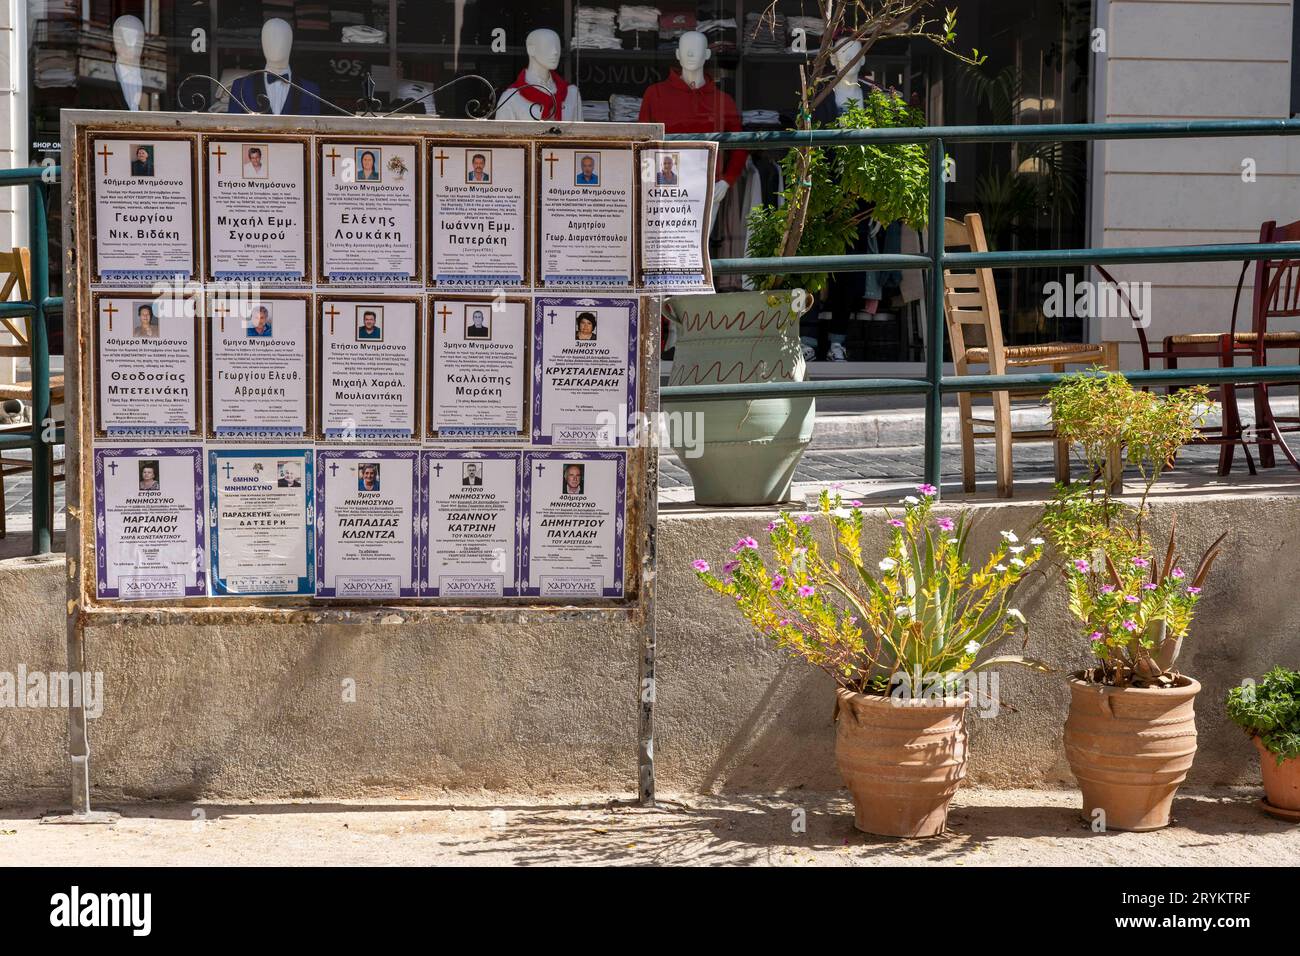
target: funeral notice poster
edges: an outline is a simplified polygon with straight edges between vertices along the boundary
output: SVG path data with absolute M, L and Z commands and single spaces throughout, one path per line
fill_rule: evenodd
M 324 299 L 320 301 L 320 430 L 328 440 L 357 440 L 376 439 L 413 440 L 419 438 L 420 309 L 417 300 L 381 299 Z
M 309 227 L 306 197 L 308 193 L 308 148 L 305 140 L 279 141 L 269 139 L 250 141 L 224 140 L 205 140 L 207 160 L 207 275 L 217 280 L 275 283 L 301 283 L 310 281 L 307 250 Z
M 127 600 L 172 599 L 206 594 L 203 488 L 203 453 L 200 447 L 167 447 L 163 448 L 97 448 L 93 456 L 97 577 L 98 598 Z
M 425 451 L 421 463 L 422 512 L 424 516 L 421 596 L 468 599 L 517 596 L 518 539 L 520 519 L 518 508 L 521 453 L 512 451 Z
M 693 147 L 675 143 L 659 143 L 637 149 L 640 178 L 639 286 L 662 291 L 687 291 L 711 288 L 711 271 L 707 246 L 712 204 L 712 191 L 716 152 L 712 145 Z
M 411 283 L 419 282 L 420 240 L 418 151 L 415 142 L 378 141 L 370 142 L 325 142 L 319 145 L 320 191 L 319 217 L 321 236 L 321 280 L 334 284 L 398 282 Z
M 418 450 L 341 450 L 317 450 L 316 502 L 317 516 L 317 596 L 339 598 L 393 598 L 418 596 L 419 522 L 417 473 L 419 454 Z
M 524 517 L 521 578 L 524 595 L 548 598 L 587 598 L 623 596 L 623 554 L 626 472 L 626 452 L 526 452 L 522 513 Z
M 537 297 L 534 304 L 534 354 L 532 408 L 533 443 L 609 447 L 629 444 L 636 411 L 636 387 L 639 302 L 636 298 Z
M 529 147 L 525 144 L 468 144 L 462 142 L 432 143 L 429 155 L 431 190 L 430 285 L 444 289 L 518 289 L 529 284 Z
M 199 437 L 200 384 L 198 319 L 194 311 L 194 300 L 152 296 L 146 293 L 123 293 L 96 297 L 94 307 L 98 315 L 95 353 L 97 434 L 111 438 L 152 436 Z
M 208 319 L 209 437 L 223 439 L 305 438 L 309 435 L 310 345 L 309 298 L 266 298 L 211 300 Z
M 92 137 L 91 143 L 94 195 L 95 276 L 102 282 L 133 283 L 192 278 L 196 275 L 195 213 L 194 204 L 195 181 L 194 144 L 193 139 L 158 139 L 142 134 L 127 138 Z
M 628 288 L 632 285 L 633 211 L 635 202 L 633 150 L 605 145 L 575 146 L 546 145 L 539 150 L 539 210 L 538 273 L 541 286 L 548 288 Z
M 430 404 L 428 429 L 430 436 L 442 439 L 472 438 L 527 439 L 526 407 L 527 361 L 530 300 L 519 298 L 435 298 L 430 299 Z
M 312 450 L 214 449 L 209 451 L 209 535 L 213 594 L 220 595 L 309 595 L 313 593 L 315 532 L 312 502 Z

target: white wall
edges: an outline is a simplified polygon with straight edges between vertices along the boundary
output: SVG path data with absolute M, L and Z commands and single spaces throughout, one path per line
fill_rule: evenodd
M 1099 62 L 1097 121 L 1120 122 L 1287 118 L 1290 106 L 1293 3 L 1289 0 L 1111 0 L 1098 4 L 1098 23 L 1105 28 L 1107 53 Z M 1099 148 L 1093 174 L 1097 217 L 1092 242 L 1108 246 L 1129 246 L 1248 242 L 1257 240 L 1260 222 L 1300 220 L 1300 137 L 1110 142 Z M 1152 323 L 1147 333 L 1155 348 L 1166 333 L 1227 330 L 1240 262 L 1114 267 L 1116 278 L 1152 283 Z M 1121 351 L 1126 367 L 1141 367 L 1136 335 L 1126 320 L 1103 321 L 1093 336 L 1128 343 Z M 1256 182 L 1243 182 L 1241 165 L 1246 158 L 1255 160 Z M 1251 270 L 1239 320 L 1247 322 Z

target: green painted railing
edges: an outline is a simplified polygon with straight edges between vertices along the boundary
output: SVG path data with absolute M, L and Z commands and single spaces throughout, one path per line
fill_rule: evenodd
M 960 268 L 1229 261 L 1296 257 L 1296 245 L 1258 243 L 953 253 L 944 253 L 945 184 L 941 175 L 946 144 L 980 142 L 1053 142 L 1101 140 L 1283 136 L 1300 135 L 1300 120 L 1236 120 L 1232 121 L 893 128 L 889 129 L 793 131 L 754 133 L 672 134 L 666 139 L 717 142 L 722 149 L 850 145 L 856 143 L 928 143 L 930 176 L 927 255 L 846 255 L 713 260 L 714 274 L 786 274 L 913 269 L 928 270 L 925 377 L 669 386 L 662 390 L 663 402 L 684 401 L 896 394 L 923 394 L 926 399 L 924 481 L 940 488 L 942 441 L 941 399 L 945 393 L 1053 386 L 1066 373 L 943 376 L 942 367 L 944 347 L 943 268 Z M 1133 384 L 1165 386 L 1197 384 L 1300 382 L 1300 365 L 1262 367 L 1123 371 Z M 1288 209 L 1279 196 L 1278 222 L 1300 217 L 1300 202 Z
M 58 166 L 0 170 L 0 187 L 25 187 L 28 191 L 30 259 L 31 271 L 29 301 L 0 303 L 0 317 L 31 317 L 32 375 L 31 429 L 29 433 L 12 431 L 0 433 L 0 451 L 16 448 L 29 448 L 32 458 L 32 554 L 45 554 L 51 552 L 53 527 L 52 500 L 54 446 L 64 441 L 62 429 L 56 429 L 51 412 L 49 347 L 46 320 L 48 315 L 62 312 L 63 298 L 49 296 L 49 265 L 50 245 L 46 208 L 50 187 L 56 185 L 60 171 Z

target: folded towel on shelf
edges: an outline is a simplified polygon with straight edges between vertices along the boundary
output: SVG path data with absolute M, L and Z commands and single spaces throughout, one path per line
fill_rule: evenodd
M 745 16 L 744 41 L 745 49 L 757 52 L 778 52 L 784 50 L 786 45 L 786 29 L 787 19 L 783 14 L 766 12 L 760 13 L 750 13 Z
M 644 30 L 656 30 L 660 19 L 660 12 L 657 7 L 645 5 L 632 5 L 624 4 L 619 7 L 617 15 L 617 22 L 618 30 L 628 32 Z
M 615 35 L 616 12 L 612 9 L 583 6 L 575 8 L 573 49 L 593 49 L 616 50 L 622 48 L 622 43 Z
M 587 122 L 610 122 L 611 114 L 610 103 L 606 100 L 584 100 L 583 105 L 583 120 Z
M 341 34 L 343 43 L 364 44 L 381 44 L 386 42 L 387 37 L 385 31 L 364 25 L 351 25 L 343 28 Z
M 694 13 L 667 13 L 661 15 L 659 19 L 659 33 L 661 40 L 677 40 L 684 32 L 690 32 L 696 29 L 697 19 Z
M 609 100 L 610 110 L 610 119 L 615 122 L 637 122 L 640 114 L 642 98 L 640 97 L 622 94 L 612 94 Z
M 747 127 L 752 126 L 773 126 L 781 124 L 778 111 L 763 109 L 753 109 L 742 112 L 742 124 Z

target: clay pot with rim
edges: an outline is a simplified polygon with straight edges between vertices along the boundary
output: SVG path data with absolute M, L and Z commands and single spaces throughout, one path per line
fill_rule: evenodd
M 895 699 L 888 696 L 860 694 L 841 688 L 837 690 L 835 759 L 855 802 L 855 828 L 871 834 L 900 837 L 930 837 L 944 832 L 950 801 L 966 775 L 967 743 L 965 716 L 969 695 L 932 700 Z
M 1271 808 L 1288 812 L 1285 817 L 1300 820 L 1300 758 L 1289 758 L 1278 764 L 1276 755 L 1267 749 L 1258 736 L 1252 738 L 1260 754 L 1261 768 L 1266 801 Z
M 1082 792 L 1082 817 L 1092 823 L 1096 810 L 1104 811 L 1103 827 L 1108 830 L 1147 831 L 1169 825 L 1172 802 L 1193 761 L 1198 743 L 1193 702 L 1202 685 L 1190 678 L 1181 677 L 1175 686 L 1166 688 L 1117 687 L 1087 682 L 1081 673 L 1070 677 L 1071 703 L 1064 733 L 1066 756 Z

